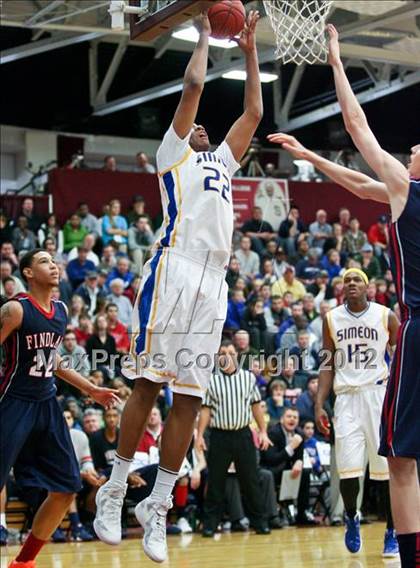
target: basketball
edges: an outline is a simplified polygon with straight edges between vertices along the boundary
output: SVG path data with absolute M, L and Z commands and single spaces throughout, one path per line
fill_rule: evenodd
M 224 0 L 209 8 L 208 15 L 212 30 L 211 36 L 218 39 L 225 39 L 233 37 L 239 34 L 244 27 L 246 18 L 245 8 L 240 0 Z

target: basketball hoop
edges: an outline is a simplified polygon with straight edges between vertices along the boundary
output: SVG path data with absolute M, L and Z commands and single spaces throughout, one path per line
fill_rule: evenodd
M 284 64 L 292 62 L 298 65 L 306 63 L 311 65 L 315 63 L 323 63 L 327 62 L 328 46 L 325 32 L 326 20 L 334 0 L 264 0 L 264 6 L 275 34 L 277 47 L 275 54 L 277 59 L 281 59 Z

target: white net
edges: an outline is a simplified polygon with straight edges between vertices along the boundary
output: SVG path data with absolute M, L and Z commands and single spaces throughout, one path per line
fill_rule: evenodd
M 334 0 L 264 0 L 264 6 L 275 34 L 277 47 L 275 52 L 276 58 L 281 60 L 284 64 L 292 62 L 300 65 L 304 63 L 311 64 L 321 62 L 325 63 L 327 59 L 328 47 L 325 30 L 326 20 Z

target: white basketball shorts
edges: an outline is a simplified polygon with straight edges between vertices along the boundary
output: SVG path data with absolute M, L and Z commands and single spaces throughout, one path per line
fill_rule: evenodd
M 388 467 L 386 458 L 378 455 L 378 451 L 380 439 L 380 427 L 382 407 L 386 388 L 382 385 L 361 389 L 353 393 L 346 393 L 337 395 L 334 410 L 335 445 L 337 466 L 340 479 L 360 477 L 364 474 L 367 453 L 369 464 L 370 479 L 385 480 L 389 479 Z
M 226 318 L 228 285 L 225 280 L 225 270 L 191 259 L 174 249 L 160 248 L 145 265 L 140 292 L 133 310 L 131 350 L 132 359 L 135 358 L 135 368 L 132 363 L 123 366 L 123 374 L 130 379 L 143 377 L 157 383 L 168 383 L 174 392 L 203 398 L 208 385 L 220 345 L 223 326 Z

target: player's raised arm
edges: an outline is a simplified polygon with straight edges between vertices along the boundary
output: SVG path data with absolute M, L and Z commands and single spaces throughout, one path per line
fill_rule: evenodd
M 237 43 L 245 55 L 247 76 L 245 86 L 244 111 L 238 120 L 232 126 L 226 137 L 226 141 L 229 146 L 236 161 L 240 161 L 248 148 L 263 115 L 263 106 L 256 40 L 256 27 L 259 17 L 258 11 L 250 11 L 245 26 Z
M 267 137 L 270 142 L 279 144 L 295 158 L 309 161 L 320 171 L 358 197 L 362 199 L 370 199 L 380 202 L 389 204 L 390 200 L 385 183 L 377 181 L 362 173 L 350 169 L 335 163 L 320 156 L 304 147 L 297 139 L 290 135 L 282 133 L 271 134 Z
M 23 317 L 23 311 L 22 307 L 20 303 L 15 301 L 9 301 L 1 307 L 0 314 L 0 346 L 5 342 L 9 335 L 19 328 L 21 325 Z
M 210 23 L 206 12 L 204 12 L 194 20 L 194 24 L 199 32 L 199 39 L 185 72 L 183 88 L 181 99 L 175 113 L 173 124 L 174 129 L 179 138 L 183 139 L 188 135 L 192 128 L 196 117 L 201 96 L 204 86 L 207 69 L 208 55 L 208 43 L 211 30 Z
M 406 197 L 409 184 L 409 176 L 405 166 L 390 154 L 381 148 L 367 121 L 366 116 L 354 93 L 348 80 L 341 59 L 337 31 L 333 25 L 329 24 L 327 28 L 330 37 L 329 52 L 329 62 L 333 69 L 336 92 L 341 108 L 346 129 L 358 149 L 366 161 L 379 177 L 386 185 L 390 198 L 391 208 L 394 200 L 400 195 Z

